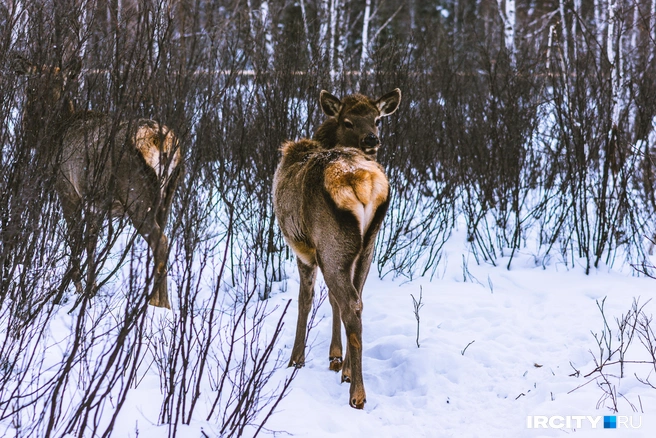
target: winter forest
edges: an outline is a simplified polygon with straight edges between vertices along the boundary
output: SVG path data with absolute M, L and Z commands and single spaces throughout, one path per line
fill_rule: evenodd
M 232 0 L 2 0 L 0 8 L 0 436 L 32 437 L 343 436 L 560 436 L 562 431 L 544 429 L 537 435 L 525 425 L 527 415 L 641 415 L 644 437 L 656 432 L 656 325 L 651 323 L 656 272 L 652 255 L 656 230 L 656 14 L 656 0 L 408 0 Z M 340 97 L 358 92 L 376 99 L 397 87 L 404 94 L 398 111 L 382 120 L 378 158 L 390 181 L 390 206 L 381 229 L 363 299 L 365 411 L 349 409 L 347 385 L 326 367 L 331 314 L 325 284 L 317 281 L 307 340 L 305 369 L 287 368 L 294 334 L 299 283 L 294 255 L 283 239 L 273 211 L 272 185 L 283 142 L 311 136 L 326 117 L 318 103 L 321 89 Z M 126 216 L 112 219 L 85 200 L 73 240 L 57 188 L 63 152 L 57 123 L 68 106 L 104 115 L 109 122 L 100 142 L 119 144 L 123 120 L 153 119 L 175 133 L 183 165 L 166 227 L 169 309 L 148 306 L 148 295 L 157 281 L 156 255 Z M 81 294 L 72 282 L 71 254 L 80 254 Z

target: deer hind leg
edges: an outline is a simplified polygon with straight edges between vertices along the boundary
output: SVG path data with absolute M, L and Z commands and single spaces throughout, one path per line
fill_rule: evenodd
M 355 266 L 353 272 L 353 285 L 356 290 L 360 305 L 360 313 L 362 308 L 362 291 L 368 275 L 372 261 L 376 236 L 382 223 L 387 208 L 386 204 L 379 208 L 374 217 L 364 237 L 361 251 L 354 261 Z M 351 354 L 352 337 L 347 333 L 347 342 L 346 353 L 342 369 L 342 382 L 350 382 L 353 371 L 351 364 L 351 360 L 355 355 L 359 355 L 360 359 L 355 365 L 356 367 L 361 366 L 361 359 L 362 351 L 361 347 L 356 351 Z M 361 346 L 361 336 L 358 342 Z M 355 406 L 352 398 L 351 405 Z
M 332 335 L 329 353 L 329 369 L 336 372 L 341 371 L 343 363 L 342 358 L 341 317 L 339 307 L 335 298 L 329 290 L 329 299 L 332 309 L 333 322 L 332 327 Z
M 365 238 L 364 247 L 361 253 L 354 262 L 355 264 L 353 279 L 353 285 L 356 290 L 361 309 L 362 303 L 362 291 L 369 272 L 373 256 L 373 249 L 375 237 L 375 233 L 368 241 Z M 347 340 L 346 353 L 342 367 L 342 382 L 350 382 L 351 380 L 352 369 L 351 364 L 351 344 L 349 336 L 347 332 Z M 333 328 L 333 339 L 335 336 L 335 330 L 339 330 L 339 324 L 335 329 L 335 322 Z
M 300 278 L 300 287 L 298 305 L 298 314 L 296 332 L 294 343 L 290 360 L 288 366 L 299 368 L 304 366 L 305 362 L 305 350 L 307 327 L 308 316 L 312 306 L 312 302 L 314 294 L 314 286 L 316 278 L 317 265 L 307 265 L 297 256 L 297 262 Z
M 133 225 L 141 236 L 146 240 L 153 254 L 154 262 L 153 289 L 149 299 L 149 304 L 158 307 L 171 308 L 168 295 L 167 278 L 168 240 L 162 229 L 158 224 L 152 209 L 147 207 L 146 203 L 136 201 L 128 206 L 128 215 Z
M 357 290 L 354 286 L 351 275 L 351 267 L 355 260 L 350 258 L 351 262 L 329 270 L 323 269 L 325 280 L 339 307 L 341 318 L 345 328 L 347 340 L 346 358 L 342 370 L 342 381 L 350 381 L 349 398 L 349 403 L 353 408 L 362 409 L 366 401 L 366 395 L 363 382 L 362 371 L 362 304 Z
M 103 219 L 102 215 L 97 215 L 92 212 L 88 212 L 87 216 L 87 232 L 85 238 L 86 242 L 87 260 L 86 266 L 87 272 L 87 278 L 85 294 L 89 297 L 94 297 L 97 291 L 96 274 L 97 265 L 96 260 L 96 250 L 98 238 L 98 235 Z
M 363 242 L 362 250 L 358 258 L 357 257 L 354 273 L 354 285 L 358 291 L 361 298 L 363 289 L 369 273 L 373 258 L 374 248 L 376 237 L 383 221 L 388 206 L 387 202 L 378 208 L 364 237 Z

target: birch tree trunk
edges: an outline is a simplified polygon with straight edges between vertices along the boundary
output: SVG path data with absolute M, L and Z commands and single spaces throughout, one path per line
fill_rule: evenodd
M 11 20 L 17 24 L 11 28 L 11 35 L 10 39 L 12 47 L 15 47 L 18 41 L 20 40 L 21 34 L 25 33 L 29 34 L 27 27 L 30 22 L 28 19 L 28 12 L 23 5 L 23 1 L 16 1 L 14 10 L 12 14 Z
M 306 41 L 308 55 L 308 59 L 312 59 L 312 47 L 311 43 L 310 38 L 307 15 L 305 5 L 305 0 L 300 0 L 300 4 L 301 8 L 303 24 Z
M 504 39 L 505 47 L 509 54 L 511 60 L 511 64 L 514 66 L 516 62 L 515 32 L 516 24 L 516 7 L 515 0 L 505 0 L 505 4 L 501 5 L 503 0 L 497 0 L 499 13 L 503 22 L 504 32 Z
M 650 15 L 650 30 L 652 38 L 652 40 L 656 40 L 656 0 L 652 0 L 651 2 Z
M 594 12 L 594 18 L 596 30 L 597 40 L 597 45 L 598 49 L 597 58 L 600 58 L 602 54 L 603 43 L 604 37 L 604 0 L 594 0 L 593 6 Z
M 515 33 L 516 25 L 516 7 L 515 0 L 506 0 L 505 4 L 506 14 L 506 19 L 507 19 L 505 31 L 505 39 L 506 47 L 509 52 L 511 56 L 511 62 L 514 67 L 516 60 Z
M 635 53 L 630 49 L 635 49 L 637 46 L 638 39 L 640 31 L 638 24 L 639 16 L 639 2 L 636 0 L 633 6 L 633 10 L 634 14 L 633 15 L 632 26 L 633 26 L 631 38 L 631 45 L 629 49 L 629 53 Z
M 551 63 L 552 51 L 553 41 L 553 37 L 555 33 L 555 29 L 556 29 L 555 25 L 551 25 L 549 31 L 548 42 L 546 58 L 546 69 L 548 73 L 550 71 Z
M 274 62 L 274 51 L 272 30 L 270 25 L 271 23 L 270 16 L 269 18 L 270 13 L 268 1 L 262 1 L 260 8 L 260 19 L 262 28 L 264 33 L 265 41 L 265 49 L 267 57 L 267 66 L 272 69 Z
M 337 49 L 337 65 L 338 71 L 343 72 L 344 70 L 344 65 L 345 53 L 347 44 L 348 28 L 348 23 L 346 17 L 346 5 L 343 3 L 341 3 L 338 8 L 338 24 L 339 22 L 337 40 L 338 38 Z
M 649 28 L 648 34 L 651 41 L 656 41 L 656 0 L 652 0 L 651 3 L 650 13 Z M 649 62 L 651 63 L 655 55 L 655 51 L 651 49 L 649 57 Z
M 616 42 L 617 38 L 616 34 L 617 20 L 618 22 L 617 11 L 617 0 L 608 0 L 608 20 L 607 43 L 607 56 L 610 63 L 611 73 L 612 97 L 612 109 L 611 114 L 613 127 L 616 128 L 619 120 L 619 91 L 620 75 L 619 68 L 620 48 Z
M 320 21 L 319 36 L 319 43 L 320 47 L 326 47 L 324 46 L 327 42 L 327 37 L 329 28 L 329 24 L 330 16 L 324 16 L 320 13 L 318 15 Z M 320 12 L 324 13 L 329 10 L 329 0 L 321 0 Z
M 559 8 L 561 20 L 562 42 L 562 46 L 563 54 L 562 52 L 563 62 L 567 65 L 569 65 L 569 38 L 566 18 L 565 7 L 565 0 L 559 0 Z
M 251 0 L 247 0 L 247 5 L 249 12 L 250 35 L 253 42 L 258 41 L 258 29 L 260 29 L 264 36 L 264 46 L 266 57 L 266 65 L 263 66 L 265 70 L 273 66 L 274 56 L 273 39 L 270 27 L 269 10 L 268 0 L 261 3 L 258 12 L 253 6 Z
M 256 19 L 254 10 L 252 4 L 251 0 L 247 0 L 248 14 L 249 20 L 250 36 L 252 41 L 254 42 L 257 40 L 256 25 Z
M 369 41 L 368 37 L 369 29 L 369 24 L 371 16 L 371 0 L 366 0 L 364 14 L 363 22 L 362 39 L 362 48 L 361 52 L 359 74 L 360 72 L 360 77 L 358 80 L 358 87 L 360 84 L 360 79 L 365 73 L 366 64 L 368 59 L 368 51 Z
M 571 38 L 573 55 L 574 59 L 577 59 L 577 30 L 579 19 L 581 18 L 580 13 L 581 15 L 581 0 L 575 0 L 573 5 L 574 9 L 574 15 L 572 19 Z
M 329 64 L 331 80 L 331 84 L 335 84 L 336 78 L 336 72 L 334 58 L 335 60 L 335 39 L 337 20 L 337 6 L 338 0 L 331 0 L 330 5 L 330 32 L 329 55 Z

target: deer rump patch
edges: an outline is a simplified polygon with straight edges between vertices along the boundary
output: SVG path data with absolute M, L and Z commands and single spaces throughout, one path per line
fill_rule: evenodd
M 169 130 L 167 126 L 151 122 L 139 126 L 135 134 L 134 143 L 136 148 L 143 157 L 147 165 L 153 169 L 158 177 L 161 181 L 162 191 L 165 188 L 173 172 L 180 163 L 180 151 L 177 144 L 177 139 L 172 131 Z
M 379 165 L 362 157 L 357 156 L 353 157 L 342 157 L 330 163 L 326 168 L 324 174 L 324 186 L 338 208 L 349 211 L 355 216 L 359 223 L 361 233 L 364 235 L 378 207 L 387 199 L 389 187 L 387 179 Z

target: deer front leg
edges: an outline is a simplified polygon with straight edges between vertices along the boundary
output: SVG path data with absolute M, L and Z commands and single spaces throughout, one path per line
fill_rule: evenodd
M 54 301 L 57 305 L 61 302 L 64 293 L 71 281 L 73 281 L 78 295 L 84 292 L 81 281 L 82 274 L 81 273 L 80 257 L 82 250 L 82 243 L 83 227 L 81 209 L 81 201 L 71 187 L 67 185 L 57 186 L 58 193 L 67 227 L 67 235 L 68 245 L 71 252 L 69 260 L 69 268 L 63 279 L 59 289 L 56 294 Z
M 87 249 L 87 276 L 86 293 L 88 297 L 94 297 L 97 291 L 96 276 L 96 262 L 95 255 L 100 227 L 103 220 L 102 216 L 96 217 L 92 214 L 88 212 L 87 231 L 86 239 Z
M 312 304 L 317 269 L 317 265 L 312 266 L 306 265 L 297 256 L 297 262 L 300 278 L 300 287 L 298 305 L 298 314 L 296 332 L 294 343 L 290 360 L 288 366 L 299 368 L 304 366 L 305 362 L 305 349 L 307 325 L 308 317 Z
M 341 315 L 339 307 L 333 294 L 329 290 L 329 299 L 332 309 L 333 324 L 332 325 L 332 335 L 329 353 L 329 369 L 336 372 L 340 371 L 342 368 L 342 350 L 341 327 Z

